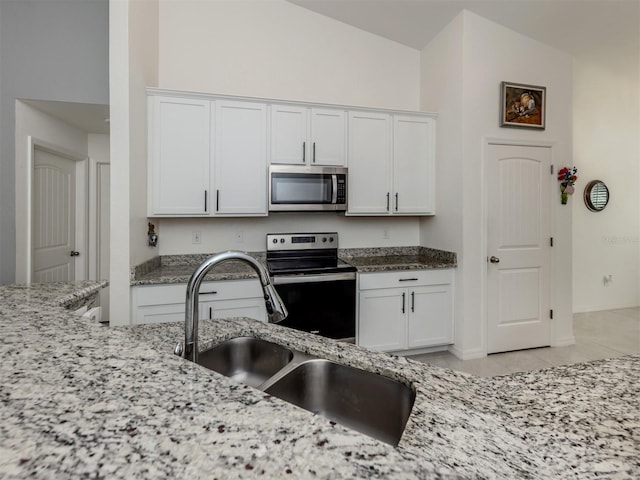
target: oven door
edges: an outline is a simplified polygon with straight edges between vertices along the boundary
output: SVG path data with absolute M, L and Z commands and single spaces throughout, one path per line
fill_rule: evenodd
M 355 273 L 346 273 L 311 275 L 274 276 L 273 283 L 289 313 L 288 317 L 280 324 L 294 329 L 317 334 L 330 338 L 355 343 L 356 323 L 356 286 Z

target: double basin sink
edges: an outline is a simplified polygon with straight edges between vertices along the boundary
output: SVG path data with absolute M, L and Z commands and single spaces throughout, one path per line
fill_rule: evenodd
M 415 399 L 415 391 L 403 383 L 380 375 L 310 355 L 270 342 L 252 337 L 237 337 L 225 341 L 199 354 L 197 363 L 242 383 L 249 385 L 288 402 L 394 446 L 399 443 Z

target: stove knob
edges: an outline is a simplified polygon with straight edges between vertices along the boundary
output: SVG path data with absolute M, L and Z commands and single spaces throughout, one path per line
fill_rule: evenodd
M 323 243 L 326 243 L 327 242 L 327 238 L 325 237 L 323 237 L 322 240 Z
M 284 243 L 285 241 L 285 239 L 284 238 L 280 238 L 280 243 Z
M 277 244 L 278 241 L 275 237 L 272 241 L 272 243 Z
M 333 242 L 334 240 L 334 238 L 333 237 L 329 237 L 329 242 Z

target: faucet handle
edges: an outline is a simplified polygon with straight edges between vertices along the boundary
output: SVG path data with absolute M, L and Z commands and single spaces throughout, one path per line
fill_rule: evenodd
M 182 343 L 178 343 L 174 349 L 174 351 L 173 353 L 178 356 L 182 356 L 183 354 L 183 347 Z

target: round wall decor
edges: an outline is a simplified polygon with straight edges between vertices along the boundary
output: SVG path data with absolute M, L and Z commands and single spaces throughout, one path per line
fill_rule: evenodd
M 605 208 L 609 201 L 609 191 L 605 183 L 600 180 L 593 180 L 587 184 L 584 190 L 584 198 L 585 204 L 590 211 L 597 212 L 601 211 Z

